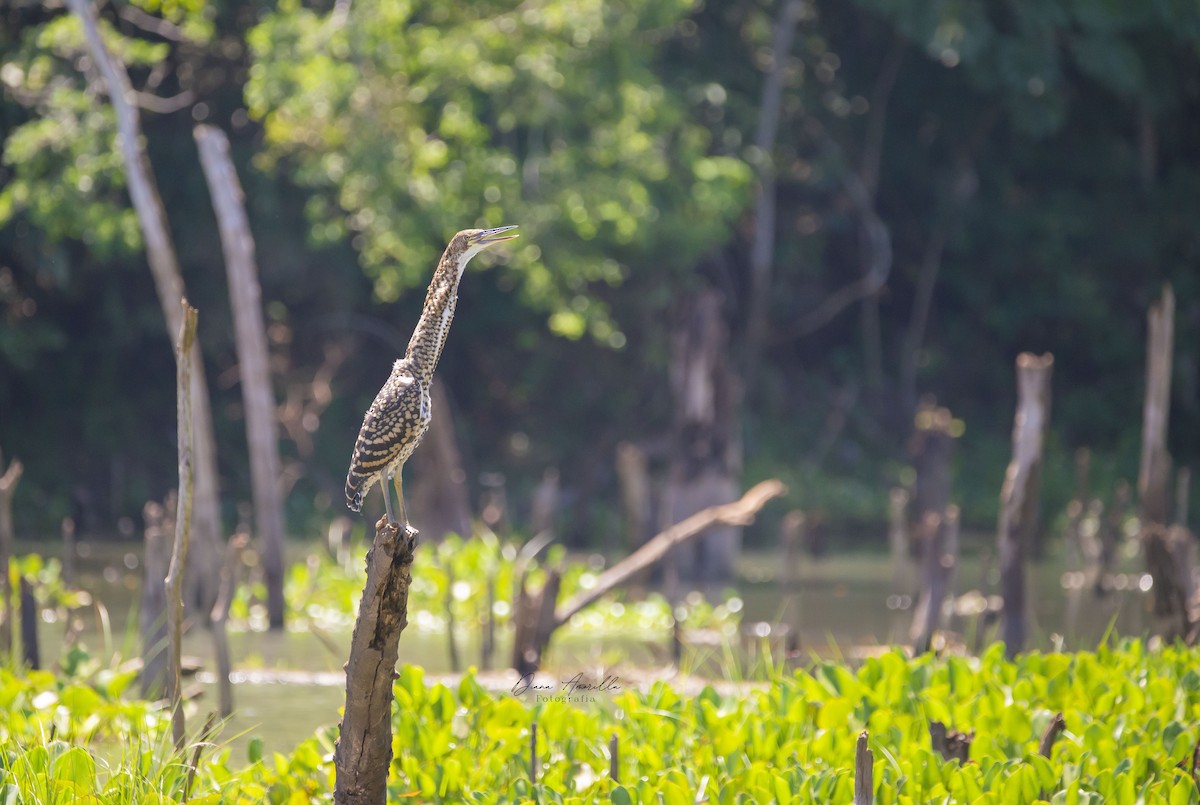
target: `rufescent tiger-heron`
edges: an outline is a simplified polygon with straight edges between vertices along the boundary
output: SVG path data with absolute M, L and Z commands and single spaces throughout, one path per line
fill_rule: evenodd
M 403 466 L 423 437 L 431 421 L 430 391 L 434 372 L 442 352 L 454 314 L 459 284 L 467 264 L 476 254 L 497 243 L 517 237 L 516 225 L 491 229 L 470 229 L 459 232 L 452 238 L 439 262 L 428 290 L 422 313 L 403 358 L 396 361 L 388 378 L 366 413 L 354 448 L 345 488 L 347 504 L 352 511 L 360 512 L 363 499 L 373 484 L 380 482 L 389 524 L 400 524 L 407 534 L 411 529 L 405 510 L 402 485 Z M 388 488 L 389 478 L 396 488 L 399 521 L 395 516 Z

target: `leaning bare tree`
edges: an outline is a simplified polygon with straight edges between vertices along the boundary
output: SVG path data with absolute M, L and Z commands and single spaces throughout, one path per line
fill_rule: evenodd
M 1012 656 L 1023 649 L 1026 636 L 1026 558 L 1038 525 L 1040 506 L 1040 486 L 1044 445 L 1050 410 L 1050 383 L 1054 356 L 1023 353 L 1016 360 L 1018 401 L 1013 430 L 1013 456 L 1006 473 L 1001 493 L 998 540 L 1003 607 L 1001 631 L 1008 655 Z
M 256 526 L 261 540 L 269 624 L 271 629 L 282 630 L 285 622 L 284 577 L 284 521 L 276 420 L 276 403 L 272 385 L 254 243 L 243 201 L 243 193 L 229 151 L 229 141 L 222 130 L 202 124 L 193 129 L 202 167 L 212 198 L 221 238 L 228 277 L 239 365 L 239 373 L 245 412 Z
M 83 25 L 87 48 L 112 104 L 117 121 L 118 139 L 131 198 L 146 245 L 147 257 L 171 340 L 182 328 L 184 320 L 178 301 L 186 296 L 182 275 L 167 223 L 165 212 L 142 141 L 139 111 L 132 101 L 134 94 L 124 65 L 110 52 L 99 31 L 95 8 L 90 0 L 67 0 L 67 5 Z M 221 553 L 220 520 L 215 444 L 210 404 L 199 343 L 193 346 L 191 382 L 195 405 L 193 410 L 195 446 L 195 502 L 194 515 L 195 555 L 188 583 L 190 601 L 199 605 L 206 617 L 216 598 Z

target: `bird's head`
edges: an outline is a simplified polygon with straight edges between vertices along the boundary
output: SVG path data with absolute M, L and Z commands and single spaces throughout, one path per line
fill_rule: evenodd
M 447 255 L 457 259 L 460 271 L 472 257 L 489 247 L 497 243 L 518 237 L 517 226 L 513 225 L 490 229 L 470 229 L 461 231 L 455 235 L 451 241 L 447 250 Z

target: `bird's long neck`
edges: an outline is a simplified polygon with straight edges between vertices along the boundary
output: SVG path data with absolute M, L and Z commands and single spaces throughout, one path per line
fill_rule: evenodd
M 459 283 L 467 261 L 464 256 L 453 256 L 448 252 L 442 256 L 428 290 L 421 317 L 412 335 L 406 351 L 405 357 L 417 379 L 427 387 L 431 381 L 444 346 L 454 314 Z

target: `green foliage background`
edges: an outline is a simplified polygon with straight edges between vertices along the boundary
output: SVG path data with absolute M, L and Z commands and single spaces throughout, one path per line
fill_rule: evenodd
M 779 141 L 770 155 L 754 147 L 778 3 L 543 0 L 526 4 L 417 2 L 283 3 L 136 0 L 102 8 L 103 31 L 141 92 L 179 101 L 165 112 L 143 111 L 146 138 L 200 322 L 212 382 L 227 519 L 249 492 L 229 309 L 212 213 L 190 133 L 198 119 L 230 131 L 257 242 L 279 397 L 301 412 L 284 429 L 292 530 L 304 532 L 339 509 L 340 476 L 360 417 L 415 320 L 430 267 L 447 237 L 462 226 L 520 223 L 523 239 L 472 266 L 440 375 L 453 399 L 469 477 L 500 469 L 519 502 L 547 465 L 559 465 L 573 505 L 568 531 L 582 543 L 614 530 L 612 451 L 622 438 L 657 444 L 670 427 L 667 383 L 670 325 L 683 295 L 705 285 L 723 291 L 737 357 L 759 360 L 742 409 L 747 481 L 774 474 L 792 480 L 794 505 L 823 508 L 836 523 L 877 522 L 904 462 L 910 404 L 899 367 L 928 245 L 942 226 L 946 239 L 913 391 L 933 393 L 965 421 L 956 487 L 968 523 L 991 524 L 1011 427 L 1014 356 L 1023 349 L 1056 353 L 1048 512 L 1066 498 L 1071 451 L 1092 446 L 1099 492 L 1136 471 L 1145 306 L 1169 280 L 1179 300 L 1171 446 L 1180 462 L 1195 461 L 1200 422 L 1198 166 L 1200 8 L 1190 2 L 1022 1 L 806 3 L 784 72 Z M 16 507 L 20 530 L 36 533 L 69 512 L 88 530 L 107 532 L 174 483 L 173 365 L 113 142 L 113 115 L 89 82 L 78 26 L 63 10 L 14 2 L 0 10 L 0 446 L 28 465 Z M 795 323 L 862 270 L 861 221 L 844 192 L 847 175 L 862 173 L 881 130 L 876 208 L 891 233 L 894 267 L 878 300 L 879 336 L 869 336 L 859 304 L 810 335 Z M 745 341 L 756 176 L 769 164 L 777 175 L 779 214 L 765 344 L 754 357 Z M 855 400 L 834 443 L 818 449 L 839 395 Z M 313 376 L 327 369 L 329 395 L 314 405 Z M 880 94 L 890 58 L 900 58 L 893 89 Z

